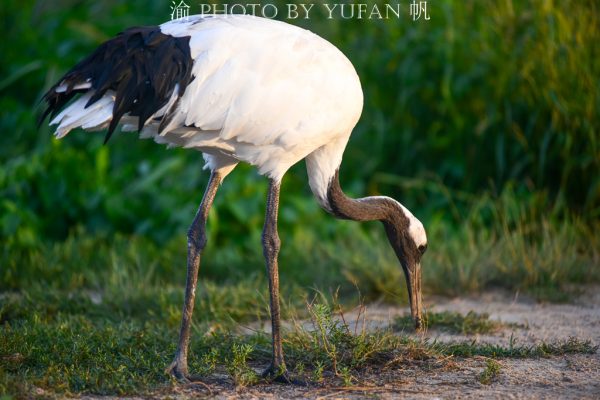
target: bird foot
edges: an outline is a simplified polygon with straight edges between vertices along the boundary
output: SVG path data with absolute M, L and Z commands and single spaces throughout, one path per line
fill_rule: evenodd
M 174 378 L 181 383 L 190 383 L 190 379 L 187 366 L 187 363 L 175 358 L 173 361 L 165 371 L 165 372 Z
M 189 375 L 187 367 L 187 362 L 182 362 L 176 358 L 169 366 L 164 372 L 168 374 L 176 379 L 180 383 L 189 387 L 195 387 L 202 388 L 206 389 L 212 397 L 212 391 L 209 385 L 208 385 L 202 381 L 200 376 L 196 375 Z
M 266 370 L 262 372 L 261 377 L 270 381 L 285 384 L 289 384 L 301 386 L 306 386 L 306 382 L 300 379 L 291 377 L 287 370 L 285 366 L 281 366 L 277 367 L 271 364 Z

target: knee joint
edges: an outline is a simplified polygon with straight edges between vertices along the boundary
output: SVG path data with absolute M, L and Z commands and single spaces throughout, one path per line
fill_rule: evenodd
M 204 224 L 193 224 L 188 231 L 187 235 L 188 245 L 193 247 L 199 250 L 203 250 L 206 245 L 207 241 L 206 235 L 204 231 Z
M 281 242 L 277 232 L 267 232 L 269 231 L 263 233 L 262 238 L 262 242 L 265 255 L 274 255 L 278 254 L 279 250 L 280 250 Z

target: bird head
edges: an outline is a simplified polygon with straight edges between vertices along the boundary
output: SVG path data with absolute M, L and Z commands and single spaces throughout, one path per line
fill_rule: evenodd
M 405 275 L 412 317 L 415 322 L 415 326 L 417 330 L 421 329 L 423 324 L 422 309 L 421 280 L 421 259 L 427 248 L 427 237 L 423 224 L 407 209 L 399 203 L 394 201 L 395 205 L 387 218 L 383 221 L 388 239 L 396 255 L 399 260 Z

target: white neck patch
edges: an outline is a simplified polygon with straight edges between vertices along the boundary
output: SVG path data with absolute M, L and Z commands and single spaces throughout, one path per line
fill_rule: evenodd
M 423 225 L 409 210 L 396 200 L 389 198 L 400 206 L 405 215 L 409 220 L 409 226 L 408 230 L 410 235 L 417 247 L 427 244 L 427 239 L 426 232 Z

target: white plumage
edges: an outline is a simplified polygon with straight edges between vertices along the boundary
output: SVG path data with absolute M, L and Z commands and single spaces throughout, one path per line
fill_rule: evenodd
M 327 183 L 340 163 L 345 144 L 361 113 L 363 100 L 360 81 L 350 61 L 333 45 L 309 31 L 277 21 L 244 15 L 192 16 L 187 20 L 170 21 L 160 26 L 162 32 L 175 37 L 189 36 L 194 78 L 179 101 L 171 121 L 159 135 L 158 124 L 153 118 L 162 116 L 177 96 L 147 121 L 141 135 L 169 145 L 197 149 L 205 154 L 206 166 L 212 170 L 222 169 L 228 173 L 239 160 L 257 166 L 259 173 L 279 181 L 290 167 L 317 150 L 307 161 L 311 174 L 310 184 L 320 202 L 325 206 Z M 92 95 L 88 92 L 50 122 L 57 125 L 56 136 L 63 137 L 73 128 L 102 129 L 110 123 L 115 96 L 109 93 L 88 108 L 83 107 Z M 138 119 L 125 116 L 123 130 L 136 130 Z

